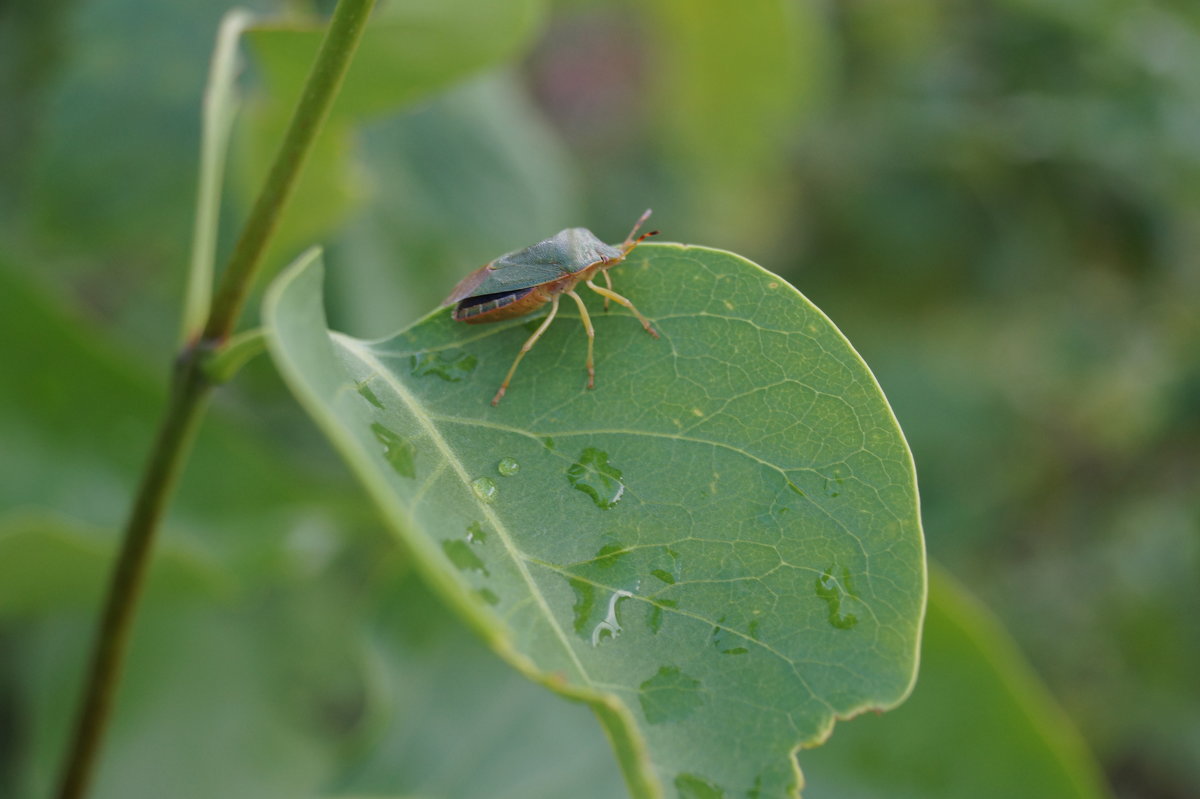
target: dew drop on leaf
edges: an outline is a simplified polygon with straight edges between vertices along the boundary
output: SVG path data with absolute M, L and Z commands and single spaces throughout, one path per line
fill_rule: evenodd
M 497 463 L 497 470 L 499 474 L 506 477 L 510 477 L 516 475 L 520 469 L 520 464 L 513 457 L 504 457 Z
M 473 492 L 478 499 L 486 503 L 493 503 L 498 494 L 498 487 L 493 479 L 486 477 L 480 477 L 471 482 L 471 487 Z

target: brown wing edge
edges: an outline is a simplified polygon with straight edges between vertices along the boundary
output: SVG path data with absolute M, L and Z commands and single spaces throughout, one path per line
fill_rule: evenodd
M 472 295 L 474 291 L 487 277 L 489 264 L 485 265 L 467 275 L 456 285 L 452 291 L 442 303 L 443 306 L 454 304 Z

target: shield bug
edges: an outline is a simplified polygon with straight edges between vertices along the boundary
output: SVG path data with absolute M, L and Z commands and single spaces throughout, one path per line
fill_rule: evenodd
M 607 245 L 586 228 L 570 228 L 524 249 L 501 256 L 467 276 L 455 288 L 442 304 L 456 304 L 451 314 L 454 320 L 472 324 L 487 323 L 523 316 L 549 302 L 552 306 L 546 317 L 522 346 L 492 401 L 496 406 L 504 395 L 519 364 L 556 317 L 562 295 L 569 296 L 578 307 L 588 342 L 586 365 L 589 389 L 594 388 L 594 328 L 585 304 L 574 288 L 581 282 L 603 297 L 606 311 L 610 300 L 626 307 L 634 314 L 648 333 L 657 338 L 658 334 L 649 322 L 628 299 L 613 291 L 608 269 L 622 262 L 639 242 L 659 231 L 636 234 L 651 212 L 647 210 L 639 219 L 624 242 L 618 245 Z M 604 276 L 605 288 L 592 281 L 598 273 Z

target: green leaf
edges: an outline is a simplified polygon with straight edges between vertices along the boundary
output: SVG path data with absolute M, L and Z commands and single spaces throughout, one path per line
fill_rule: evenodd
M 204 369 L 209 379 L 216 383 L 224 383 L 230 381 L 245 365 L 265 350 L 265 336 L 261 328 L 253 328 L 232 336 L 219 347 L 212 351 L 204 365 Z
M 47 514 L 20 513 L 0 516 L 0 622 L 53 610 L 91 608 L 101 596 L 115 552 L 117 540 L 109 531 L 96 530 L 69 519 Z M 151 580 L 162 594 L 221 595 L 230 587 L 219 571 L 203 558 L 173 542 L 167 542 L 157 556 Z
M 1098 768 L 1075 731 L 1031 671 L 1005 632 L 968 592 L 938 570 L 931 573 L 929 603 L 922 648 L 921 675 L 913 694 L 903 707 L 878 718 L 865 718 L 842 731 L 822 749 L 800 754 L 807 780 L 806 799 L 838 798 L 883 799 L 955 799 L 968 796 L 982 799 L 1033 796 L 1067 799 L 1097 799 L 1107 796 Z
M 136 636 L 127 661 L 116 713 L 91 795 L 97 799 L 149 799 L 166 796 L 182 799 L 281 799 L 315 795 L 333 768 L 333 746 L 321 712 L 331 713 L 338 697 L 327 683 L 312 679 L 312 660 L 352 650 L 353 638 L 296 629 L 304 620 L 288 611 L 306 600 L 299 590 L 280 595 L 256 594 L 235 604 L 188 596 L 162 579 L 153 579 L 139 615 Z M 22 635 L 5 652 L 20 700 L 12 717 L 21 748 L 12 799 L 53 796 L 53 785 L 75 709 L 72 705 L 95 630 L 94 614 L 45 614 L 18 629 Z
M 792 749 L 824 740 L 835 719 L 899 703 L 912 684 L 924 597 L 924 557 L 911 457 L 895 420 L 869 370 L 829 320 L 782 280 L 736 255 L 698 247 L 646 244 L 612 273 L 616 286 L 654 320 L 662 338 L 650 338 L 624 309 L 592 303 L 597 335 L 597 388 L 584 390 L 585 338 L 567 311 L 525 360 L 507 397 L 496 409 L 488 402 L 533 323 L 515 320 L 486 327 L 460 326 L 441 310 L 391 339 L 368 343 L 326 330 L 318 255 L 310 252 L 272 286 L 264 308 L 269 350 L 293 391 L 356 472 L 429 579 L 512 665 L 559 692 L 589 703 L 605 725 L 634 796 L 658 796 L 667 785 L 687 796 L 722 790 L 728 795 L 782 796 L 799 788 Z
M 470 0 L 408 0 L 403 3 L 387 3 L 371 20 L 334 108 L 334 116 L 358 117 L 390 111 L 442 88 L 482 68 L 512 57 L 534 35 L 541 17 L 542 0 L 504 0 L 483 5 Z M 318 50 L 324 28 L 317 24 L 260 24 L 248 35 L 269 83 L 277 94 L 295 98 Z
M 272 245 L 272 252 L 292 255 L 344 222 L 353 207 L 374 189 L 363 168 L 355 169 L 355 126 L 367 118 L 397 110 L 486 68 L 515 57 L 534 35 L 540 23 L 543 0 L 505 0 L 483 4 L 468 0 L 424 0 L 386 5 L 370 21 L 341 90 L 314 148 Z M 241 151 L 242 187 L 248 196 L 257 190 L 319 47 L 323 28 L 315 22 L 258 25 L 246 35 L 261 70 L 268 94 L 250 109 Z
M 509 668 L 454 618 L 411 572 L 403 575 L 377 568 L 374 581 L 383 591 L 369 609 L 370 675 L 363 704 L 367 709 L 369 750 L 346 763 L 343 776 L 335 781 L 328 795 L 362 797 L 427 797 L 441 799 L 617 799 L 628 796 L 603 735 L 585 706 L 564 702 Z
M 690 166 L 729 174 L 776 164 L 783 148 L 794 144 L 796 119 L 829 93 L 825 84 L 834 73 L 835 57 L 829 23 L 810 5 L 769 2 L 746 3 L 733 15 L 723 0 L 652 0 L 647 7 L 656 19 L 644 32 L 653 39 L 660 69 L 657 108 L 674 144 L 681 146 Z
M 462 264 L 483 264 L 497 253 L 513 249 L 577 219 L 578 200 L 573 171 L 562 143 L 545 122 L 516 76 L 508 70 L 469 81 L 422 104 L 421 109 L 368 126 L 361 138 L 362 161 L 374 178 L 375 197 L 338 236 L 337 253 L 355 268 L 331 271 L 329 318 L 341 329 L 340 308 L 346 308 L 344 333 L 375 337 L 417 318 L 446 295 L 446 288 L 458 281 Z
M 806 134 L 805 123 L 829 96 L 840 65 L 834 28 L 820 4 L 762 1 L 739 3 L 734 14 L 725 0 L 655 0 L 641 5 L 651 17 L 639 28 L 653 57 L 652 99 L 647 105 L 655 112 L 662 155 L 655 166 L 667 165 L 688 189 L 676 218 L 724 241 L 743 242 L 745 247 L 760 248 L 794 225 L 796 180 L 778 166 L 791 158 L 799 138 Z
M 13 390 L 0 392 L 0 504 L 6 511 L 39 513 L 48 508 L 82 523 L 74 528 L 78 535 L 99 534 L 121 528 L 151 441 L 152 425 L 164 406 L 166 362 L 158 376 L 145 372 L 120 353 L 91 324 L 66 312 L 55 299 L 32 284 L 34 270 L 9 262 L 0 253 L 0 362 L 14 377 Z M 232 570 L 254 563 L 256 577 L 293 568 L 296 554 L 285 543 L 286 537 L 330 514 L 330 505 L 347 506 L 347 487 L 339 474 L 326 471 L 316 474 L 291 452 L 287 458 L 264 448 L 261 434 L 244 418 L 234 421 L 227 408 L 216 407 L 198 439 L 175 502 L 166 517 L 166 546 L 176 537 Z
M 240 97 L 236 84 L 237 60 L 237 46 L 243 32 L 253 19 L 249 13 L 241 9 L 234 9 L 224 16 L 217 37 L 204 96 L 200 160 L 191 254 L 181 322 L 181 339 L 185 343 L 203 328 L 210 306 L 220 208 L 221 188 L 225 172 L 225 162 L 229 139 Z
M 149 6 L 140 0 L 115 0 L 57 9 L 57 30 L 41 46 L 48 57 L 59 57 L 41 90 L 36 137 L 27 158 L 29 170 L 17 210 L 30 215 L 50 252 L 93 257 L 98 249 L 152 264 L 185 257 L 189 231 L 187 221 L 195 194 L 195 166 L 198 143 L 196 111 L 217 25 L 228 4 L 199 0 L 185 0 L 165 6 Z M 113 273 L 111 262 L 106 262 L 104 275 Z M 130 46 L 139 39 L 145 46 Z

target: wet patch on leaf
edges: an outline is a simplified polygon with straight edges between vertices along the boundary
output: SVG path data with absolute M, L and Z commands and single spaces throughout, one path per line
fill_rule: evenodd
M 465 571 L 476 571 L 488 577 L 489 572 L 481 558 L 472 550 L 466 541 L 459 539 L 453 539 L 442 542 L 442 548 L 449 560 L 459 569 Z
M 418 377 L 434 375 L 448 382 L 458 382 L 471 374 L 476 368 L 478 361 L 476 357 L 464 352 L 451 353 L 447 352 L 423 352 L 411 356 L 411 370 L 413 375 Z
M 371 429 L 376 438 L 384 447 L 384 456 L 387 461 L 397 473 L 404 477 L 412 478 L 416 475 L 415 466 L 416 450 L 413 444 L 382 424 L 377 422 L 371 424 Z
M 358 393 L 372 405 L 380 409 L 384 409 L 384 406 L 372 389 L 371 389 L 367 380 L 364 380 L 356 383 L 356 389 Z
M 842 566 L 840 578 L 835 577 L 833 568 L 826 569 L 815 581 L 816 594 L 828 604 L 828 622 L 837 629 L 850 629 L 857 624 L 858 618 L 851 608 L 853 601 L 857 598 L 851 574 L 848 568 Z
M 662 666 L 654 676 L 639 685 L 639 700 L 644 715 L 649 723 L 654 724 L 684 720 L 691 715 L 702 705 L 704 701 L 699 692 L 701 685 L 700 681 L 683 673 L 677 666 Z
M 626 487 L 622 479 L 622 472 L 608 462 L 608 453 L 589 446 L 583 450 L 576 462 L 567 468 L 567 479 L 574 488 L 587 494 L 600 509 L 610 509 L 618 503 L 623 495 Z
M 726 795 L 723 790 L 697 776 L 687 773 L 678 775 L 674 781 L 674 785 L 678 792 L 679 799 L 723 799 Z

